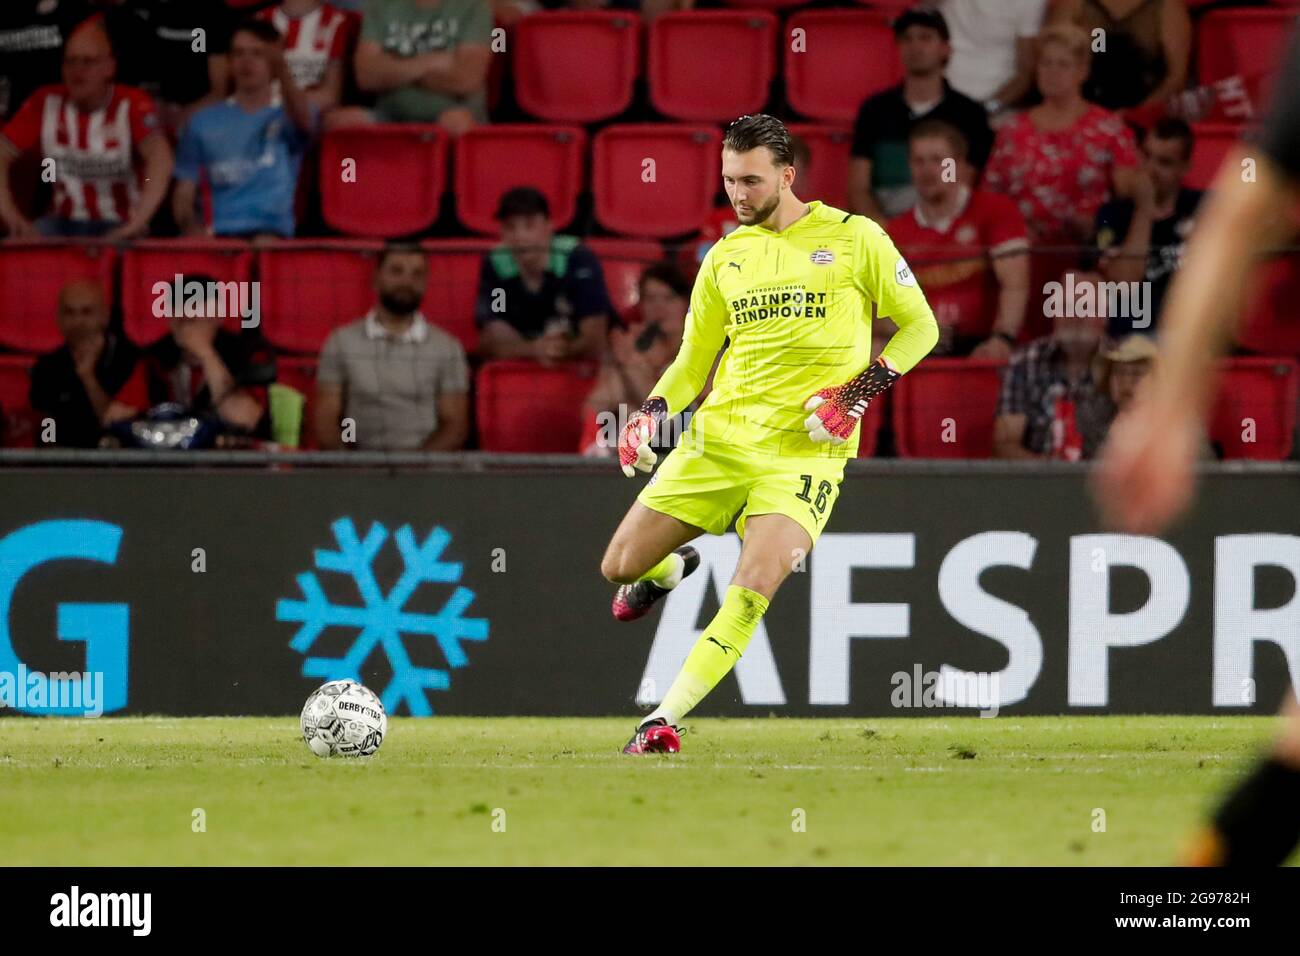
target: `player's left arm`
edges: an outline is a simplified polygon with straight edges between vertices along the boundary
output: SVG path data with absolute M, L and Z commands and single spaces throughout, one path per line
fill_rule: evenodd
M 813 413 L 804 421 L 813 442 L 839 444 L 848 440 L 872 399 L 883 392 L 934 348 L 939 336 L 937 322 L 914 274 L 887 234 L 875 223 L 863 221 L 855 245 L 855 262 L 860 264 L 853 283 L 867 298 L 876 303 L 878 314 L 889 317 L 898 328 L 877 359 L 848 382 L 822 389 L 808 398 L 804 408 Z

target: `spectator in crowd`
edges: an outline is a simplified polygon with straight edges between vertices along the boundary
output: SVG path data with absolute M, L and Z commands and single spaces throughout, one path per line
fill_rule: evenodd
M 1095 273 L 1068 274 L 1054 313 L 1053 334 L 1035 340 L 1013 354 L 1004 374 L 994 431 L 994 455 L 999 458 L 1079 460 L 1084 454 L 1084 437 L 1105 429 L 1094 419 L 1104 413 L 1093 372 L 1093 363 L 1103 340 L 1107 309 L 1099 302 L 1101 277 Z
M 1097 455 L 1111 427 L 1119 417 L 1128 413 L 1133 408 L 1141 383 L 1151 372 L 1157 357 L 1157 349 L 1154 339 L 1149 336 L 1134 334 L 1117 341 L 1108 339 L 1094 360 L 1093 373 L 1096 384 L 1096 394 L 1093 400 L 1098 405 L 1097 412 L 1080 417 L 1090 425 L 1083 437 L 1083 458 L 1091 459 Z M 1208 441 L 1203 456 L 1208 456 Z
M 321 449 L 356 447 L 368 449 L 453 451 L 463 447 L 468 435 L 469 407 L 469 372 L 464 350 L 457 339 L 426 320 L 419 310 L 428 282 L 428 257 L 417 247 L 390 245 L 381 254 L 375 271 L 376 306 L 364 317 L 332 332 L 321 351 L 312 425 Z M 345 418 L 354 422 L 350 435 L 341 424 Z
M 365 10 L 355 61 L 356 79 L 361 90 L 378 95 L 373 110 L 357 107 L 336 110 L 329 119 L 332 127 L 380 122 L 438 123 L 455 137 L 477 124 L 487 123 L 487 78 L 491 55 L 492 6 L 482 0 L 371 0 Z
M 270 347 L 255 329 L 234 333 L 223 327 L 224 304 L 219 300 L 216 281 L 211 276 L 192 274 L 183 276 L 175 288 L 186 289 L 199 282 L 209 291 L 201 314 L 196 316 L 186 310 L 187 299 L 172 300 L 169 332 L 144 350 L 143 365 L 149 407 L 166 402 L 181 404 L 196 416 L 215 416 L 225 427 L 269 439 L 269 418 L 266 386 L 275 379 L 275 361 Z
M 1110 281 L 1146 282 L 1151 294 L 1147 314 L 1140 316 L 1114 316 L 1106 334 L 1118 339 L 1132 332 L 1155 333 L 1169 283 L 1180 264 L 1203 193 L 1182 184 L 1189 167 L 1195 140 L 1191 128 L 1182 120 L 1166 116 L 1147 132 L 1142 141 L 1143 173 L 1135 178 L 1134 198 L 1112 200 L 1101 207 L 1096 218 L 1096 247 L 1101 254 L 1100 271 Z
M 923 119 L 942 119 L 961 131 L 970 145 L 970 161 L 981 169 L 988 156 L 992 138 L 985 107 L 950 87 L 943 74 L 951 53 L 947 23 L 941 14 L 931 9 L 917 8 L 905 12 L 894 21 L 894 33 L 905 76 L 902 84 L 867 99 L 860 109 L 854 127 L 848 183 L 850 210 L 881 222 L 910 208 L 916 202 L 907 162 L 907 137 L 913 125 Z
M 229 49 L 234 13 L 222 0 L 95 0 L 105 8 L 105 23 L 124 71 L 123 81 L 140 86 L 157 99 L 166 128 L 174 139 L 200 109 L 223 102 L 230 88 L 230 67 Z
M 317 125 L 318 114 L 294 80 L 281 49 L 279 35 L 269 23 L 252 19 L 236 27 L 230 43 L 234 92 L 229 101 L 196 112 L 179 145 L 172 213 L 182 234 L 258 238 L 270 236 L 291 237 L 295 231 L 294 200 L 302 158 Z M 201 176 L 211 184 L 213 222 L 210 228 L 203 225 L 196 211 L 196 196 Z M 279 80 L 278 99 L 272 85 Z
M 940 8 L 949 27 L 952 52 L 945 77 L 954 90 L 984 104 L 991 117 L 1017 104 L 1033 89 L 1036 39 L 1043 24 L 1049 0 L 943 0 Z
M 358 18 L 331 3 L 320 0 L 283 0 L 281 4 L 261 10 L 258 17 L 269 22 L 284 39 L 285 60 L 297 86 L 304 91 L 309 102 L 323 113 L 339 105 L 342 98 L 347 71 L 358 27 Z
M 1026 332 L 1033 339 L 1047 332 L 1041 311 L 1041 290 L 1078 262 L 1080 249 L 1091 247 L 1096 213 L 1110 196 L 1130 197 L 1136 194 L 1140 159 L 1133 134 L 1117 115 L 1086 101 L 1081 93 L 1091 54 L 1088 34 L 1068 24 L 1045 28 L 1040 37 L 1035 80 L 1044 101 L 999 128 L 984 180 L 985 189 L 1010 195 L 1027 222 L 1034 251 Z
M 546 197 L 531 187 L 518 187 L 503 193 L 496 215 L 502 226 L 502 244 L 485 255 L 480 272 L 476 311 L 481 353 L 486 359 L 534 359 L 547 365 L 570 359 L 598 359 L 604 354 L 608 325 L 614 314 L 598 258 L 575 237 L 555 235 Z
M 939 322 L 940 339 L 933 353 L 1007 360 L 1015 346 L 1023 323 L 1029 283 L 1028 231 L 1023 218 L 1009 198 L 972 187 L 973 174 L 966 162 L 967 145 L 960 131 L 940 120 L 925 120 L 914 127 L 909 138 L 909 166 L 918 197 L 916 207 L 890 220 L 886 229 L 914 271 Z
M 1091 37 L 1103 37 L 1105 46 L 1093 56 L 1085 90 L 1088 99 L 1107 109 L 1118 110 L 1161 104 L 1185 88 L 1192 45 L 1192 26 L 1185 0 L 1057 0 L 1048 22 L 1076 25 Z
M 63 50 L 75 27 L 92 14 L 94 9 L 88 0 L 6 0 L 0 6 L 0 119 L 11 117 L 39 86 L 56 84 L 60 81 Z
M 73 280 L 60 289 L 57 322 L 65 343 L 55 350 L 39 357 L 32 367 L 30 383 L 30 404 L 40 417 L 52 418 L 55 427 L 50 444 L 66 447 L 97 448 L 105 426 L 134 417 L 149 404 L 141 376 L 135 374 L 139 352 L 126 338 L 109 328 L 109 305 L 101 284 L 87 280 Z
M 611 457 L 615 454 L 618 436 L 630 411 L 636 409 L 676 356 L 683 338 L 692 284 L 676 266 L 666 261 L 649 265 L 641 274 L 638 284 L 639 323 L 628 329 L 615 328 L 610 334 L 611 353 L 602 365 L 596 383 L 587 399 L 584 414 L 585 429 L 581 443 L 582 453 L 594 456 Z M 694 410 L 710 391 L 712 375 L 693 404 L 656 431 L 656 449 L 665 451 L 672 448 L 684 430 Z
M 118 240 L 146 234 L 152 216 L 164 200 L 174 165 L 171 149 L 160 129 L 153 100 L 138 89 L 114 83 L 115 60 L 104 31 L 95 20 L 76 28 L 64 49 L 63 83 L 39 88 L 5 127 L 0 140 L 0 217 L 11 236 L 101 236 Z M 37 152 L 44 163 L 53 162 L 54 202 L 50 214 L 32 224 L 16 204 L 13 169 L 16 158 L 27 152 Z

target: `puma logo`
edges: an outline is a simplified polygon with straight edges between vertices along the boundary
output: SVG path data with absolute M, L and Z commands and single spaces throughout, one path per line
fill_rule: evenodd
M 741 271 L 740 265 L 734 261 L 729 261 L 727 266 L 736 267 L 737 271 Z
M 706 640 L 715 644 L 720 647 L 725 654 L 733 651 L 733 649 L 722 643 L 712 636 L 708 636 Z

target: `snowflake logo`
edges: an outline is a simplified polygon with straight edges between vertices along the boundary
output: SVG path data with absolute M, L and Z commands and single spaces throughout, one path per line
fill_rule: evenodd
M 326 596 L 314 571 L 295 577 L 303 599 L 280 598 L 276 606 L 276 620 L 302 623 L 289 646 L 298 653 L 308 654 L 318 637 L 329 625 L 357 629 L 357 636 L 344 657 L 308 656 L 303 663 L 302 674 L 326 680 L 349 678 L 362 682 L 360 668 L 377 647 L 383 651 L 392 669 L 392 677 L 380 698 L 390 714 L 403 702 L 411 715 L 428 716 L 433 713 L 425 692 L 445 690 L 451 685 L 448 670 L 413 666 L 402 634 L 434 637 L 450 669 L 467 666 L 468 662 L 461 641 L 485 641 L 488 636 L 488 620 L 462 616 L 476 594 L 459 583 L 464 565 L 440 560 L 452 536 L 440 526 L 434 528 L 421 545 L 408 525 L 401 526 L 394 536 L 403 564 L 402 574 L 385 596 L 373 573 L 374 560 L 390 537 L 386 526 L 375 521 L 361 540 L 351 518 L 342 518 L 331 525 L 338 550 L 316 549 L 313 562 L 317 570 L 350 575 L 357 585 L 364 607 L 333 604 Z M 424 582 L 457 585 L 436 615 L 405 610 L 405 606 L 419 585 Z

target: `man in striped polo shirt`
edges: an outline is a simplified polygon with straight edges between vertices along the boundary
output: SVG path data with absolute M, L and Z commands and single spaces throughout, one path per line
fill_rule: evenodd
M 173 166 L 172 151 L 160 129 L 154 102 L 142 91 L 113 83 L 116 63 L 107 37 L 98 21 L 89 21 L 76 29 L 64 50 L 62 83 L 38 88 L 0 134 L 0 218 L 11 236 L 103 236 L 117 240 L 147 234 L 150 221 L 167 193 Z M 15 190 L 30 191 L 34 184 L 15 184 L 10 176 L 15 159 L 30 151 L 41 156 L 41 180 L 53 183 L 54 203 L 48 215 L 32 223 L 15 202 Z

